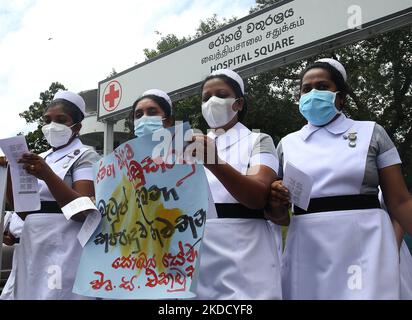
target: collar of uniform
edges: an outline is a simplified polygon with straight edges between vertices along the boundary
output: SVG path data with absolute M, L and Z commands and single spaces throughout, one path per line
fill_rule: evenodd
M 53 152 L 53 149 L 52 148 L 44 152 L 39 154 L 43 159 L 45 158 Z
M 331 133 L 336 135 L 341 134 L 349 130 L 352 125 L 352 120 L 347 118 L 344 114 L 340 114 L 340 116 L 332 122 L 325 126 L 315 126 L 309 123 L 302 128 L 299 133 L 303 140 L 307 140 L 310 135 L 317 131 L 321 129 L 325 129 Z
M 76 138 L 67 146 L 54 152 L 52 151 L 49 153 L 47 158 L 50 158 L 51 161 L 54 162 L 60 159 L 69 154 L 73 151 L 77 149 L 81 149 L 83 146 L 83 145 L 80 140 L 81 139 Z
M 217 136 L 213 130 L 208 133 L 208 137 L 215 139 L 217 148 L 218 150 L 222 150 L 227 148 L 239 141 L 250 134 L 251 132 L 248 128 L 238 121 L 233 127 L 223 134 Z

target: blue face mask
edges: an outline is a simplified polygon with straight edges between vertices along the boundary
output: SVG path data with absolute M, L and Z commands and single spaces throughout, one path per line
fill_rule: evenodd
M 134 120 L 134 132 L 135 136 L 139 137 L 143 136 L 147 134 L 151 134 L 155 131 L 163 128 L 163 119 L 159 116 L 142 116 L 141 118 L 137 119 Z
M 302 95 L 299 101 L 299 109 L 301 114 L 306 118 L 308 122 L 315 126 L 321 126 L 325 125 L 331 121 L 337 114 L 341 113 L 335 106 L 335 101 L 337 92 L 326 91 L 320 90 L 312 89 L 308 94 Z

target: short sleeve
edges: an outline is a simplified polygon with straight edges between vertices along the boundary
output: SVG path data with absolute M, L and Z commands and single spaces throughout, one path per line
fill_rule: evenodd
M 392 165 L 401 164 L 401 160 L 397 150 L 393 142 L 383 127 L 376 123 L 375 125 L 370 145 L 370 150 L 376 157 L 376 163 L 378 170 Z
M 23 228 L 24 222 L 18 215 L 18 214 L 12 211 L 8 211 L 10 212 L 7 212 L 4 218 L 5 226 L 14 237 L 19 238 L 20 238 Z
M 93 166 L 100 158 L 100 156 L 94 150 L 90 149 L 86 151 L 85 151 L 79 159 L 74 163 L 72 168 L 73 182 L 75 182 L 81 180 L 88 180 L 93 181 L 94 179 L 93 170 Z
M 279 162 L 277 157 L 276 150 L 273 140 L 270 136 L 266 134 L 260 133 L 254 144 L 251 155 L 251 158 L 249 163 L 250 167 L 258 165 L 264 165 L 270 168 L 277 173 L 279 168 Z

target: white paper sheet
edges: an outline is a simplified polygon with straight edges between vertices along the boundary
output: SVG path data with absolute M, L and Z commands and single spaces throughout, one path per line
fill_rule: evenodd
M 73 215 L 77 214 L 83 211 L 92 210 L 97 210 L 96 206 L 94 204 L 90 198 L 86 196 L 82 197 L 80 197 L 70 202 L 63 207 L 61 209 L 63 213 L 67 220 L 71 219 Z
M 3 239 L 3 235 L 5 228 L 7 225 L 8 221 L 6 221 L 6 215 L 3 215 L 3 214 L 5 207 L 6 186 L 7 184 L 7 168 L 0 166 L 0 236 L 1 234 L 0 239 Z M 3 254 L 2 250 L 4 245 L 3 244 L 0 248 L 0 261 L 2 261 Z
M 312 178 L 297 168 L 289 162 L 286 162 L 285 171 L 284 169 L 283 185 L 289 190 L 291 203 L 307 211 L 309 205 L 311 192 L 313 184 Z
M 0 166 L 0 208 L 3 208 L 3 205 L 5 201 L 6 188 L 7 182 L 7 168 L 5 167 Z M 3 213 L 2 211 L 1 214 Z
M 29 174 L 23 169 L 23 165 L 16 162 L 21 159 L 23 154 L 29 152 L 26 141 L 24 136 L 17 136 L 10 138 L 0 140 L 0 146 L 8 161 L 10 168 L 13 189 L 14 207 L 14 211 L 19 212 L 27 212 L 39 210 L 41 209 L 40 198 L 38 187 L 38 182 L 37 178 Z
M 101 213 L 97 210 L 93 210 L 93 211 L 89 213 L 87 217 L 82 226 L 82 227 L 77 236 L 78 240 L 80 243 L 82 247 L 84 247 L 91 237 L 99 225 L 101 220 Z

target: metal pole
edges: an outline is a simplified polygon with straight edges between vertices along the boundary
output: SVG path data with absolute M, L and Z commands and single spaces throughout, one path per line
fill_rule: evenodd
M 3 229 L 5 210 L 6 195 L 7 183 L 7 175 L 8 169 L 4 167 L 0 167 L 0 204 L 1 208 L 0 217 L 0 232 L 1 236 L 0 257 L 0 270 L 3 270 L 2 249 L 3 249 Z
M 104 124 L 104 155 L 106 155 L 112 152 L 113 151 L 114 141 L 114 126 L 115 122 L 107 120 Z

